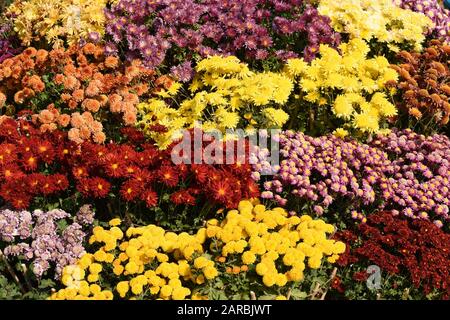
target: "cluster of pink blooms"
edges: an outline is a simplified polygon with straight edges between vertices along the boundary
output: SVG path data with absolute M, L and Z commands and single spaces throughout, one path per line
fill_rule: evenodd
M 2 253 L 9 258 L 16 257 L 20 260 L 31 262 L 31 269 L 37 278 L 41 278 L 49 269 L 54 268 L 55 277 L 58 278 L 61 274 L 64 266 L 75 263 L 85 252 L 83 245 L 86 234 L 83 230 L 83 227 L 90 227 L 94 220 L 94 214 L 89 205 L 83 205 L 75 217 L 70 218 L 70 214 L 60 209 L 56 209 L 45 212 L 41 210 L 34 210 L 32 213 L 27 211 L 14 211 L 7 209 L 0 210 L 0 239 L 7 244 Z M 63 220 L 67 225 L 64 230 L 60 230 Z
M 290 205 L 294 211 L 309 205 L 316 214 L 322 215 L 326 211 L 334 212 L 347 210 L 354 218 L 364 220 L 364 214 L 377 210 L 390 210 L 395 214 L 402 214 L 414 219 L 433 219 L 435 224 L 440 227 L 449 219 L 450 191 L 450 139 L 444 135 L 422 136 L 407 129 L 402 131 L 394 131 L 387 136 L 376 137 L 370 144 L 361 144 L 354 140 L 344 140 L 333 136 L 311 137 L 298 132 L 286 131 L 280 135 L 280 165 L 272 165 L 267 161 L 268 151 L 263 149 L 256 155 L 258 159 L 254 165 L 253 177 L 257 180 L 266 179 L 262 198 L 273 199 L 280 205 Z M 262 174 L 269 174 L 269 179 L 265 178 Z

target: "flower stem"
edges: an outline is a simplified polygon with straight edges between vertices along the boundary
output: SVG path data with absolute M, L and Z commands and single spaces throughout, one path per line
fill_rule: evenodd
M 26 291 L 22 285 L 17 275 L 14 270 L 9 263 L 6 257 L 3 253 L 1 249 L 0 250 L 0 259 L 4 262 L 9 273 L 12 277 L 19 287 L 22 293 L 25 294 L 26 292 Z

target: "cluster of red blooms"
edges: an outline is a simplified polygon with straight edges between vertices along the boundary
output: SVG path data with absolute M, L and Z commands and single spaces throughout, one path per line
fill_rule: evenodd
M 38 171 L 39 165 L 45 166 L 49 166 L 53 164 L 62 157 L 62 149 L 56 145 L 64 138 L 59 134 L 54 133 L 52 137 L 43 138 L 35 128 L 23 120 L 18 123 L 9 119 L 3 119 L 0 124 L 0 197 L 6 202 L 10 203 L 16 208 L 27 208 L 32 198 L 38 195 L 50 195 L 67 189 L 69 185 L 67 176 L 61 173 L 47 174 Z
M 39 195 L 50 195 L 75 187 L 85 198 L 106 198 L 111 193 L 128 202 L 143 201 L 149 207 L 157 206 L 160 196 L 156 191 L 165 190 L 170 194 L 170 200 L 177 205 L 194 205 L 200 197 L 205 197 L 207 201 L 219 206 L 236 207 L 241 199 L 259 196 L 258 186 L 251 178 L 251 166 L 247 163 L 230 165 L 214 164 L 200 164 L 196 165 L 174 164 L 171 158 L 171 148 L 161 152 L 151 144 L 144 142 L 144 138 L 140 132 L 132 128 L 122 128 L 122 134 L 127 138 L 126 143 L 101 145 L 89 142 L 78 144 L 68 139 L 67 133 L 57 130 L 45 133 L 38 129 L 29 121 L 6 118 L 2 122 L 0 128 L 0 198 L 18 209 L 26 209 L 33 198 Z
M 407 274 L 416 288 L 422 289 L 426 295 L 434 289 L 442 291 L 444 300 L 450 298 L 450 236 L 431 222 L 420 219 L 411 220 L 400 216 L 395 216 L 390 212 L 380 212 L 368 216 L 367 223 L 360 224 L 356 232 L 347 230 L 337 234 L 337 238 L 347 243 L 347 250 L 336 263 L 341 266 L 345 266 L 365 260 L 377 265 L 383 270 L 391 274 Z M 360 272 L 354 274 L 353 278 L 358 281 L 364 281 L 368 275 Z

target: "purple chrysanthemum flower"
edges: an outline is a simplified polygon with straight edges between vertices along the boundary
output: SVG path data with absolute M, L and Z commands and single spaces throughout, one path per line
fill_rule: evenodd
M 84 253 L 83 242 L 85 238 L 86 234 L 83 230 L 82 225 L 87 226 L 91 226 L 95 217 L 90 206 L 84 205 L 74 218 L 74 222 L 70 223 L 69 219 L 70 215 L 66 212 L 60 209 L 56 209 L 46 212 L 40 210 L 36 210 L 32 213 L 25 211 L 13 211 L 8 209 L 0 210 L 0 239 L 8 244 L 3 250 L 6 256 L 15 257 L 31 262 L 32 269 L 37 278 L 41 278 L 48 269 L 53 266 L 55 267 L 55 278 L 59 277 L 65 265 L 72 264 L 76 262 Z M 65 220 L 67 225 L 61 232 L 58 222 Z
M 245 1 L 227 0 L 205 0 L 200 2 L 193 0 L 162 0 L 155 2 L 140 0 L 122 0 L 106 11 L 107 24 L 105 29 L 107 36 L 113 43 L 141 56 L 146 67 L 155 68 L 163 63 L 170 68 L 177 67 L 185 61 L 216 54 L 225 55 L 238 55 L 239 59 L 262 60 L 271 57 L 282 59 L 304 55 L 307 60 L 314 58 L 319 44 L 325 43 L 335 47 L 340 43 L 340 36 L 331 28 L 329 18 L 319 15 L 317 9 L 301 0 L 276 1 L 272 0 L 249 0 Z M 306 38 L 307 42 L 299 47 L 292 45 L 292 41 L 286 41 L 286 36 L 292 37 L 295 42 L 300 43 Z M 172 50 L 169 57 L 168 50 Z M 175 55 L 177 59 L 171 60 Z
M 289 203 L 309 204 L 318 215 L 328 210 L 350 211 L 353 216 L 374 208 L 396 212 L 411 218 L 449 220 L 450 190 L 450 139 L 443 135 L 423 136 L 408 130 L 402 131 L 393 131 L 389 136 L 378 136 L 369 144 L 362 144 L 354 140 L 344 140 L 333 136 L 311 137 L 304 134 L 287 131 L 280 135 L 280 162 L 277 166 L 278 170 L 263 185 L 262 198 L 273 199 L 281 205 L 290 199 Z M 252 155 L 254 171 L 260 174 L 252 177 L 259 177 L 264 174 L 270 174 L 271 165 L 267 160 L 270 155 L 266 152 L 257 152 Z

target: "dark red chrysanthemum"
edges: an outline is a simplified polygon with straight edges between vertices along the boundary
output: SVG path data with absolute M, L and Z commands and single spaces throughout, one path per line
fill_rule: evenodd
M 146 203 L 147 207 L 151 208 L 156 206 L 158 202 L 158 197 L 157 193 L 151 190 L 147 190 L 142 193 L 140 198 Z
M 215 200 L 223 203 L 227 202 L 232 194 L 232 190 L 229 184 L 226 182 L 222 180 L 217 180 L 219 181 L 215 181 L 210 184 L 210 191 L 212 192 L 212 196 Z
M 15 121 L 12 119 L 8 118 L 8 119 L 3 120 L 0 126 L 0 138 L 3 138 L 7 141 L 12 142 L 16 141 L 20 139 L 20 135 L 17 129 L 17 125 Z
M 15 164 L 10 164 L 10 165 L 3 167 L 5 168 L 0 168 L 0 180 L 4 179 L 5 180 L 19 180 L 25 177 L 25 173 L 21 170 L 19 166 Z
M 142 193 L 143 186 L 142 183 L 137 180 L 131 179 L 133 180 L 129 180 L 122 184 L 120 191 L 121 196 L 127 201 L 133 201 L 137 199 Z
M 80 179 L 86 178 L 90 175 L 89 174 L 87 167 L 81 166 L 77 166 L 72 168 L 72 173 L 76 180 Z
M 25 183 L 28 187 L 30 189 L 28 189 L 31 194 L 37 194 L 41 192 L 41 187 L 44 183 L 46 181 L 46 177 L 44 174 L 38 173 L 34 173 L 27 175 L 25 179 Z
M 45 163 L 50 164 L 52 163 L 55 157 L 55 151 L 53 145 L 48 141 L 45 140 L 43 141 L 38 142 L 34 149 L 36 149 L 34 151 Z
M 204 183 L 207 181 L 210 170 L 210 169 L 208 166 L 204 165 L 199 165 L 193 164 L 192 166 L 191 164 L 191 169 L 195 176 L 195 177 L 199 183 L 203 184 Z
M 0 166 L 4 166 L 13 162 L 16 161 L 17 157 L 16 149 L 15 145 L 6 143 L 2 143 L 4 144 L 0 144 Z
M 331 283 L 331 288 L 335 289 L 336 290 L 341 293 L 345 292 L 345 289 L 340 278 L 335 276 Z
M 54 185 L 55 191 L 63 191 L 67 189 L 69 185 L 69 182 L 66 176 L 62 174 L 55 174 L 50 177 L 50 178 L 53 185 Z
M 390 212 L 378 212 L 368 216 L 367 223 L 359 225 L 355 233 L 349 230 L 337 233 L 336 238 L 347 242 L 346 252 L 338 258 L 337 265 L 346 266 L 362 261 L 378 265 L 381 269 L 393 274 L 406 274 L 415 287 L 423 290 L 425 295 L 434 290 L 439 290 L 443 297 L 450 295 L 450 236 L 431 222 L 426 220 L 411 220 L 401 216 L 395 216 Z M 353 278 L 358 281 L 364 281 L 364 274 L 356 273 Z
M 31 196 L 25 193 L 17 193 L 11 201 L 11 205 L 12 204 L 14 208 L 19 209 L 25 209 L 28 207 L 31 200 Z
M 249 179 L 243 183 L 243 190 L 244 198 L 249 198 L 247 199 L 255 198 L 259 197 L 260 193 L 259 187 L 257 183 L 253 180 L 251 179 Z
M 116 178 L 123 176 L 125 172 L 125 167 L 124 162 L 119 155 L 115 154 L 109 154 L 107 158 L 107 162 L 104 166 L 105 171 L 107 175 L 111 177 Z
M 361 282 L 366 281 L 368 277 L 368 273 L 364 271 L 358 271 L 360 272 L 355 272 L 352 277 L 355 281 L 357 281 Z
M 22 155 L 22 159 L 21 163 L 25 170 L 30 171 L 35 171 L 37 168 L 39 164 L 39 160 L 37 156 L 30 152 L 27 152 Z
M 173 167 L 168 166 L 164 166 L 159 169 L 158 174 L 159 179 L 166 185 L 170 187 L 174 187 L 178 184 L 178 180 L 179 180 L 178 174 Z
M 107 196 L 110 190 L 110 183 L 106 180 L 102 178 L 96 177 L 94 178 L 90 178 L 86 179 L 87 181 L 88 187 L 92 197 L 97 198 L 103 198 Z
M 159 152 L 154 147 L 150 145 L 146 145 L 145 147 L 144 145 L 144 151 L 141 152 L 137 155 L 135 160 L 137 165 L 145 167 L 145 166 L 149 166 L 155 163 L 157 160 L 159 156 Z
M 196 201 L 196 197 L 192 196 L 189 190 L 181 190 L 179 191 L 174 193 L 170 196 L 170 200 L 174 203 L 178 205 L 184 205 L 182 204 L 189 205 L 195 205 Z
M 120 128 L 121 135 L 130 141 L 129 142 L 137 144 L 144 142 L 145 138 L 142 131 L 140 131 L 135 128 L 130 127 Z

